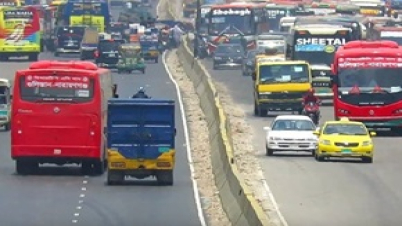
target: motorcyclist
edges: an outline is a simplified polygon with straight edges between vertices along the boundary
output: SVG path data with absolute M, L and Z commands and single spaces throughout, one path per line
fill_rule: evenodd
M 168 25 L 164 26 L 161 30 L 161 35 L 169 35 L 169 29 L 170 29 Z
M 142 87 L 141 86 L 137 93 L 132 96 L 132 98 L 147 99 L 151 98 L 149 96 L 145 94 L 145 89 Z
M 315 90 L 312 88 L 310 88 L 307 93 L 303 98 L 303 107 L 306 104 L 310 103 L 308 102 L 313 102 L 317 104 L 321 103 L 320 102 L 319 98 L 315 96 Z

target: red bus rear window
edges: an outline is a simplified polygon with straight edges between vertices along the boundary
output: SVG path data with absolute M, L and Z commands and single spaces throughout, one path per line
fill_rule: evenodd
M 20 95 L 22 100 L 35 102 L 40 101 L 58 101 L 62 102 L 69 101 L 81 103 L 90 101 L 93 99 L 94 87 L 94 80 L 84 76 L 58 76 L 36 75 L 28 75 L 20 78 Z

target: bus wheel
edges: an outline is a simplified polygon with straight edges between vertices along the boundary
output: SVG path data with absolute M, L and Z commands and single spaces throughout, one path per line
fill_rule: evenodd
M 29 61 L 33 61 L 34 62 L 38 61 L 38 54 L 30 54 L 29 57 Z
M 105 160 L 100 160 L 102 161 L 98 161 L 94 162 L 94 168 L 93 166 L 94 174 L 95 175 L 102 175 L 105 171 Z
M 174 182 L 173 181 L 173 171 L 171 170 L 162 170 L 164 171 L 159 171 L 156 176 L 158 184 L 161 185 L 168 186 L 172 186 Z
M 44 41 L 42 38 L 40 41 L 40 52 L 44 52 Z
M 16 173 L 20 175 L 26 175 L 35 173 L 38 169 L 39 165 L 37 162 L 27 161 L 21 160 L 17 160 L 16 163 Z

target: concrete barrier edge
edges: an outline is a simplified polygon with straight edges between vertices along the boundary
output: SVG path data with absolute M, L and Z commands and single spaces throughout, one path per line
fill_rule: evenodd
M 220 102 L 219 97 L 211 77 L 208 72 L 200 62 L 194 58 L 191 50 L 188 44 L 189 40 L 184 37 L 183 43 L 178 50 L 178 54 L 185 71 L 193 83 L 200 97 L 201 105 L 208 121 L 210 132 L 212 126 L 218 126 L 219 134 L 210 134 L 210 140 L 214 139 L 216 143 L 211 145 L 211 149 L 217 148 L 211 152 L 219 152 L 214 156 L 221 156 L 220 161 L 213 161 L 214 172 L 219 172 L 225 174 L 224 182 L 216 176 L 215 181 L 220 193 L 222 204 L 233 226 L 270 226 L 268 217 L 263 210 L 244 181 L 237 168 L 233 154 L 233 150 L 231 145 L 229 123 Z M 179 19 L 174 15 L 177 15 L 172 8 L 172 4 L 168 4 L 168 13 L 172 18 Z M 214 114 L 204 111 L 215 111 L 219 114 L 212 118 Z M 200 89 L 198 88 L 202 85 L 205 85 Z

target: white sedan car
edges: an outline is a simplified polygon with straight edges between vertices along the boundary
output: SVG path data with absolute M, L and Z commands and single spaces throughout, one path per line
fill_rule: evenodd
M 310 152 L 314 155 L 317 146 L 318 137 L 312 133 L 317 130 L 316 126 L 310 118 L 306 116 L 296 115 L 284 115 L 282 116 L 277 116 L 272 123 L 271 127 L 264 127 L 264 129 L 267 133 L 266 138 L 266 156 L 272 156 L 274 152 L 293 151 L 297 151 Z

